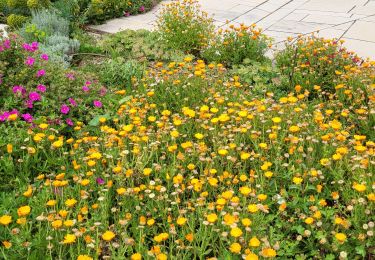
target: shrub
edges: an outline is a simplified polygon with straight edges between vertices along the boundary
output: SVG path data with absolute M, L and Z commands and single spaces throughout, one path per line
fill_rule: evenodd
M 312 36 L 299 38 L 296 42 L 287 42 L 285 48 L 276 54 L 276 65 L 287 80 L 284 83 L 284 87 L 289 90 L 293 89 L 296 85 L 300 85 L 311 92 L 314 92 L 314 88 L 323 90 L 328 93 L 332 93 L 335 92 L 335 87 L 338 83 L 341 77 L 342 71 L 345 71 L 346 66 L 353 66 L 361 61 L 357 56 L 347 51 L 343 45 L 343 41 L 329 40 Z
M 19 28 L 29 19 L 26 16 L 14 14 L 12 14 L 7 17 L 7 23 L 10 27 L 14 29 L 15 28 Z
M 90 119 L 92 113 L 102 109 L 106 102 L 102 100 L 107 91 L 99 86 L 92 76 L 88 75 L 83 75 L 79 73 L 64 69 L 61 64 L 53 62 L 48 55 L 39 51 L 39 45 L 36 41 L 30 44 L 25 43 L 23 44 L 12 36 L 12 38 L 0 42 L 0 70 L 1 80 L 0 97 L 2 101 L 0 104 L 0 122 L 7 121 L 10 115 L 16 114 L 18 119 L 31 123 L 35 119 L 42 117 L 56 124 L 70 127 L 76 121 L 85 121 Z M 93 101 L 98 101 L 96 105 Z
M 100 44 L 101 48 L 106 52 L 112 55 L 112 57 L 116 57 L 120 56 L 126 59 L 135 59 L 139 61 L 143 61 L 147 60 L 152 61 L 175 60 L 179 59 L 183 57 L 183 52 L 175 50 L 171 50 L 161 41 L 159 32 L 151 32 L 147 30 L 126 30 L 121 32 L 111 35 L 105 37 Z
M 138 63 L 135 61 L 129 60 L 131 61 L 126 61 L 122 58 L 118 58 L 116 59 L 110 60 L 101 65 L 100 80 L 103 83 L 108 87 L 115 87 L 122 86 L 127 89 L 131 88 L 133 80 L 142 78 L 144 68 Z
M 52 61 L 63 63 L 63 64 L 68 65 L 72 59 L 72 55 L 78 51 L 80 47 L 80 43 L 78 40 L 74 39 L 70 39 L 69 37 L 60 35 L 53 35 L 49 37 L 48 37 L 46 41 L 40 46 L 41 51 L 42 51 L 50 55 Z
M 197 54 L 205 47 L 207 46 L 212 37 L 215 28 L 213 22 L 212 18 L 209 18 L 207 13 L 201 10 L 197 0 L 179 0 L 164 5 L 157 23 L 158 30 L 161 34 L 162 39 L 168 47 L 178 50 L 181 50 L 188 53 Z
M 241 25 L 236 27 L 232 24 L 229 28 L 224 30 L 220 29 L 217 36 L 210 42 L 209 46 L 202 51 L 202 57 L 211 62 L 215 62 L 222 63 L 228 66 L 231 66 L 235 64 L 241 64 L 245 59 L 253 61 L 261 62 L 266 60 L 265 53 L 268 49 L 269 41 L 265 35 L 261 33 L 261 29 L 257 29 L 255 25 L 249 26 Z

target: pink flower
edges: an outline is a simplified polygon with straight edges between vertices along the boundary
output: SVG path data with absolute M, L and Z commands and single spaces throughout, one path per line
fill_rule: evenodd
M 46 61 L 48 61 L 49 57 L 47 54 L 41 54 L 41 59 L 42 59 Z
M 33 119 L 32 115 L 28 113 L 24 114 L 22 114 L 22 118 L 27 122 L 31 123 Z
M 26 103 L 26 107 L 32 109 L 33 107 L 33 101 L 31 100 L 26 100 L 25 105 Z
M 11 47 L 11 41 L 9 39 L 5 39 L 7 40 L 4 40 L 3 45 L 5 49 L 10 49 Z
M 69 118 L 67 119 L 66 120 L 67 125 L 72 126 L 74 125 L 73 121 Z
M 130 16 L 130 12 L 124 12 L 124 14 L 122 14 L 126 17 L 129 17 Z
M 32 57 L 28 57 L 25 62 L 26 65 L 32 67 L 34 65 L 35 61 L 36 60 Z
M 82 87 L 82 90 L 86 92 L 87 92 L 91 89 L 89 87 L 85 85 L 85 86 Z
M 37 86 L 37 90 L 43 93 L 46 91 L 46 86 L 41 84 Z
M 14 94 L 21 93 L 22 95 L 22 96 L 26 93 L 26 89 L 22 86 L 14 86 L 12 90 Z
M 139 9 L 140 12 L 144 12 L 145 11 L 145 7 L 143 6 L 142 5 Z
M 101 108 L 102 106 L 102 102 L 98 101 L 99 100 L 94 100 L 93 103 L 95 107 Z
M 45 74 L 45 70 L 40 70 L 37 72 L 37 76 L 38 78 L 44 76 Z
M 68 100 L 73 107 L 76 107 L 77 105 L 76 101 L 72 98 L 69 98 Z
M 29 95 L 29 99 L 32 101 L 40 101 L 41 99 L 41 97 L 39 93 L 35 92 L 30 92 Z
M 69 106 L 68 106 L 65 104 L 63 104 L 60 109 L 60 112 L 63 114 L 68 114 L 70 110 Z

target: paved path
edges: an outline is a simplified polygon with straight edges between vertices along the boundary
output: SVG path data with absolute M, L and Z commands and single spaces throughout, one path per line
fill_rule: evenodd
M 369 57 L 375 60 L 375 0 L 200 0 L 203 9 L 214 16 L 216 26 L 225 26 L 226 21 L 233 23 L 257 24 L 264 29 L 266 34 L 275 38 L 276 42 L 284 40 L 289 36 L 294 36 L 301 34 L 310 33 L 320 29 L 319 35 L 328 38 L 337 38 L 344 39 L 348 48 L 355 51 L 363 57 Z M 109 21 L 105 24 L 96 26 L 92 26 L 93 29 L 104 32 L 113 33 L 126 29 L 153 29 L 157 15 L 161 8 L 161 4 L 153 10 L 145 14 L 115 19 Z

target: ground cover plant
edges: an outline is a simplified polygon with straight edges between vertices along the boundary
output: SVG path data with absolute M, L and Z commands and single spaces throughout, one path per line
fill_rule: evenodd
M 13 35 L 0 41 L 0 178 L 0 255 L 2 259 L 246 259 L 371 259 L 375 257 L 374 221 L 375 183 L 375 62 L 362 59 L 347 51 L 340 42 L 309 36 L 288 42 L 285 49 L 277 53 L 274 65 L 264 54 L 268 47 L 268 40 L 256 26 L 234 25 L 219 36 L 205 39 L 196 31 L 176 38 L 166 30 L 157 32 L 130 31 L 96 40 L 86 35 L 79 37 L 89 60 L 97 55 L 101 62 L 66 68 L 46 54 L 37 41 L 25 42 L 21 37 Z M 191 15 L 202 15 L 194 0 L 168 5 L 163 14 L 166 20 L 182 33 L 190 24 L 177 15 L 174 22 L 168 12 L 196 10 Z M 165 46 L 171 46 L 180 55 L 173 56 Z M 246 52 L 237 52 L 238 47 L 245 48 Z M 192 40 L 183 44 L 184 36 Z

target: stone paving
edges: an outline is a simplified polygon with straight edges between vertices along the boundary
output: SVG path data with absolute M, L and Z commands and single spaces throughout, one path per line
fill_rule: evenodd
M 355 51 L 360 55 L 364 57 L 369 57 L 375 60 L 375 0 L 200 0 L 203 9 L 214 17 L 215 23 L 218 27 L 226 26 L 226 22 L 251 24 L 254 23 L 263 28 L 266 34 L 273 37 L 276 43 L 276 47 L 284 44 L 280 42 L 284 40 L 289 36 L 296 36 L 299 34 L 307 34 L 319 30 L 318 35 L 328 38 L 336 38 L 343 39 L 348 49 Z M 115 19 L 109 21 L 103 25 L 91 26 L 92 29 L 103 32 L 110 33 L 115 33 L 127 29 L 153 29 L 159 12 L 161 8 L 160 4 L 151 11 L 145 14 Z

